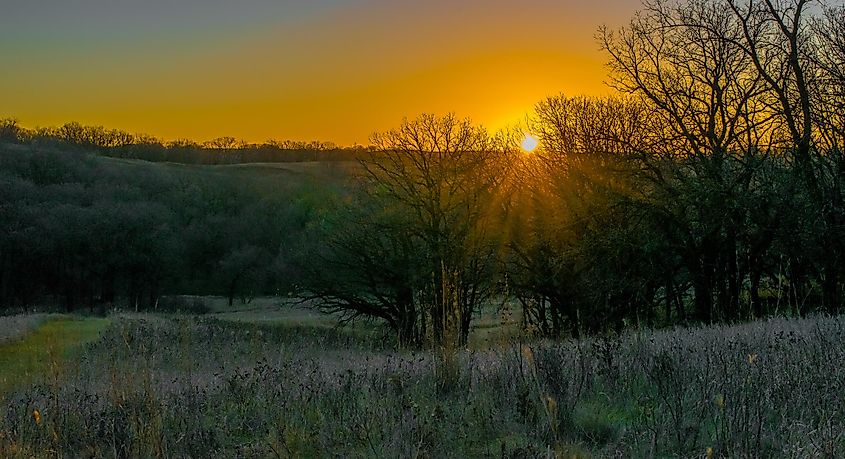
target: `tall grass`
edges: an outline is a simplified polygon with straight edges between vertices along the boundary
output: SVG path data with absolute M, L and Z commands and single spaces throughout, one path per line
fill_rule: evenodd
M 0 420 L 0 457 L 321 457 L 662 457 L 845 457 L 845 380 L 845 319 L 837 317 L 766 321 L 745 325 L 644 332 L 576 341 L 512 343 L 482 349 L 458 351 L 453 357 L 458 369 L 447 386 L 439 378 L 442 363 L 436 353 L 395 351 L 363 337 L 320 327 L 294 327 L 175 316 L 122 316 L 77 356 L 59 383 L 41 380 L 14 392 L 2 403 L 5 414 Z

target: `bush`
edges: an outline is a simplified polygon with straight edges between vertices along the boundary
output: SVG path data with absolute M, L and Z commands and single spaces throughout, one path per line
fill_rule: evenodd
M 157 311 L 168 313 L 180 313 L 202 315 L 211 312 L 211 308 L 204 298 L 200 297 L 180 295 L 175 295 L 171 296 L 162 296 L 157 303 Z

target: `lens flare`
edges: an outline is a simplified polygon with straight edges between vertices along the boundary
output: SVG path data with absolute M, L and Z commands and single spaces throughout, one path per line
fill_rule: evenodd
M 538 139 L 530 134 L 526 133 L 523 138 L 521 142 L 521 146 L 524 151 L 528 152 L 532 152 L 538 147 L 539 143 Z

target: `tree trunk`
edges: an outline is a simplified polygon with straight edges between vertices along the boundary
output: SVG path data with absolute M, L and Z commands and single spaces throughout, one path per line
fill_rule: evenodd
M 420 344 L 421 338 L 417 325 L 418 318 L 414 300 L 413 291 L 409 288 L 404 288 L 398 294 L 397 303 L 398 301 L 397 309 L 401 315 L 397 319 L 396 324 L 396 328 L 398 342 L 401 347 L 405 347 L 416 346 Z
M 699 275 L 694 277 L 693 283 L 695 299 L 695 311 L 697 320 L 706 323 L 712 322 L 712 299 L 710 286 L 706 279 L 702 279 L 703 275 Z
M 829 314 L 836 314 L 840 308 L 840 299 L 839 276 L 838 268 L 835 263 L 834 256 L 829 256 L 826 260 L 824 268 L 823 295 L 824 306 Z
M 413 317 L 406 316 L 399 317 L 396 323 L 397 340 L 400 347 L 404 348 L 413 347 L 419 344 L 416 332 L 416 322 Z
M 761 270 L 756 260 L 752 260 L 752 265 L 750 268 L 750 297 L 751 305 L 755 318 L 761 318 L 764 314 L 763 307 L 759 293 L 759 288 L 761 280 Z
M 546 311 L 546 301 L 543 295 L 537 295 L 535 300 L 537 305 L 537 325 L 540 331 L 543 336 L 549 336 L 551 330 L 550 326 L 548 322 Z
M 552 332 L 555 337 L 560 336 L 562 329 L 562 320 L 563 306 L 562 302 L 558 299 L 552 300 L 550 297 L 549 300 L 550 312 L 552 320 Z
M 803 300 L 803 270 L 798 267 L 798 263 L 794 260 L 792 260 L 789 276 L 789 287 L 788 296 L 792 311 L 797 316 L 801 316 L 801 303 Z
M 733 319 L 739 319 L 741 316 L 739 301 L 739 292 L 740 288 L 738 263 L 737 262 L 736 224 L 732 223 L 729 232 L 728 242 L 726 250 L 726 261 L 728 265 L 727 277 L 728 283 L 728 312 L 727 316 Z

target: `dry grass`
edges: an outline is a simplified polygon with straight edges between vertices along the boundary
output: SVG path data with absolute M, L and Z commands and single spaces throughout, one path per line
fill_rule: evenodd
M 254 323 L 209 317 L 126 315 L 113 317 L 109 329 L 75 356 L 58 383 L 38 382 L 20 388 L 3 403 L 6 416 L 0 419 L 0 457 L 329 457 L 705 457 L 709 450 L 714 457 L 845 457 L 845 387 L 840 376 L 845 369 L 845 318 L 778 319 L 743 325 L 628 333 L 622 336 L 559 342 L 512 342 L 458 352 L 452 357 L 449 383 L 444 385 L 438 353 L 395 351 L 378 340 L 347 330 L 269 322 Z

